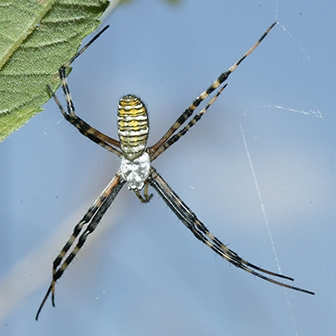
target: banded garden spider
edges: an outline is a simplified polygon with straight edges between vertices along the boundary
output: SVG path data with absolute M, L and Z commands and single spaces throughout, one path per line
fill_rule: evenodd
M 313 295 L 313 292 L 286 284 L 263 274 L 293 281 L 293 278 L 261 268 L 243 259 L 214 236 L 163 179 L 151 164 L 162 153 L 181 138 L 205 113 L 225 88 L 227 84 L 223 84 L 229 76 L 239 65 L 261 42 L 276 24 L 275 21 L 251 48 L 232 66 L 218 77 L 206 90 L 202 92 L 180 116 L 157 143 L 150 147 L 146 147 L 149 130 L 147 111 L 145 106 L 139 98 L 133 95 L 127 95 L 122 97 L 119 102 L 118 115 L 118 129 L 119 141 L 109 137 L 92 127 L 76 115 L 74 107 L 67 82 L 66 68 L 92 44 L 108 27 L 106 27 L 94 37 L 72 58 L 59 69 L 59 75 L 67 106 L 66 112 L 48 84 L 47 89 L 54 99 L 65 119 L 73 125 L 85 136 L 121 158 L 121 164 L 120 168 L 104 190 L 89 209 L 82 219 L 74 228 L 72 235 L 53 262 L 52 281 L 36 315 L 36 321 L 50 293 L 52 297 L 52 303 L 54 307 L 55 284 L 80 250 L 87 238 L 96 228 L 101 219 L 125 183 L 137 196 L 143 204 L 149 202 L 152 196 L 148 194 L 149 184 L 153 187 L 176 215 L 193 234 L 198 239 L 227 261 L 236 266 L 258 277 L 277 285 Z M 208 103 L 202 110 L 192 117 L 193 113 L 203 100 L 217 89 L 218 90 Z M 144 189 L 142 196 L 139 192 Z

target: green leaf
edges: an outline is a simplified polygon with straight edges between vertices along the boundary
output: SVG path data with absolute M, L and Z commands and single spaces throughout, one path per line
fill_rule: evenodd
M 41 106 L 47 102 L 50 97 L 45 86 L 50 83 L 54 91 L 59 86 L 58 69 L 76 53 L 84 37 L 95 30 L 99 25 L 98 19 L 109 4 L 107 0 L 14 0 L 10 1 L 2 0 L 0 4 L 0 141 L 27 122 L 30 118 L 42 110 Z

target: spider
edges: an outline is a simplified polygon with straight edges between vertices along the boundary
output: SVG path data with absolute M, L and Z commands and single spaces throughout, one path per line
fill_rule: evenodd
M 47 88 L 66 120 L 76 127 L 82 134 L 107 150 L 122 158 L 120 168 L 107 186 L 75 227 L 71 236 L 53 262 L 52 281 L 36 314 L 37 319 L 47 299 L 51 293 L 52 306 L 55 306 L 55 286 L 57 281 L 61 276 L 80 250 L 89 235 L 95 230 L 101 219 L 114 200 L 124 184 L 128 183 L 128 189 L 134 192 L 141 202 L 147 203 L 153 195 L 148 193 L 149 185 L 155 189 L 169 207 L 181 221 L 194 235 L 198 239 L 231 264 L 273 284 L 314 295 L 313 292 L 281 282 L 268 276 L 271 276 L 293 281 L 293 278 L 261 268 L 243 259 L 235 252 L 230 249 L 209 231 L 190 208 L 183 202 L 151 164 L 156 158 L 188 132 L 191 127 L 197 123 L 226 87 L 225 81 L 244 59 L 251 54 L 268 34 L 277 22 L 274 22 L 251 48 L 235 63 L 226 71 L 221 74 L 206 90 L 202 92 L 180 116 L 157 143 L 150 147 L 146 147 L 149 130 L 147 111 L 145 105 L 136 95 L 125 95 L 119 101 L 117 122 L 119 141 L 104 134 L 92 127 L 76 115 L 67 80 L 66 70 L 74 60 L 82 54 L 108 27 L 107 26 L 95 36 L 67 62 L 59 70 L 59 75 L 67 106 L 67 112 L 62 106 L 55 93 L 48 84 Z M 193 116 L 194 112 L 204 99 L 217 90 L 215 94 L 204 108 Z

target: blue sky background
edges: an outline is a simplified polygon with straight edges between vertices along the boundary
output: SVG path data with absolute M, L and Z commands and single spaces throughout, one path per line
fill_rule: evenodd
M 77 223 L 118 169 L 119 159 L 83 137 L 63 119 L 54 102 L 50 101 L 43 112 L 0 144 L 1 169 L 0 302 L 0 335 L 164 335 L 334 335 L 336 327 L 335 249 L 336 231 L 336 191 L 335 36 L 334 3 L 330 1 L 262 1 L 183 0 L 177 7 L 158 0 L 140 0 L 117 8 L 105 21 L 111 27 L 73 66 L 70 85 L 78 115 L 103 132 L 116 137 L 116 110 L 119 97 L 128 93 L 139 95 L 148 106 L 151 126 L 149 145 L 154 143 L 199 93 L 228 68 L 255 42 L 275 19 L 280 22 L 247 60 L 230 76 L 227 89 L 207 114 L 187 135 L 155 161 L 154 166 L 211 231 L 247 260 L 262 267 L 295 277 L 295 285 L 317 292 L 314 297 L 272 285 L 230 265 L 197 240 L 155 194 L 150 204 L 144 205 L 125 186 L 104 219 L 56 286 L 56 310 L 47 302 L 37 323 L 34 319 L 36 311 L 49 285 L 52 262 Z

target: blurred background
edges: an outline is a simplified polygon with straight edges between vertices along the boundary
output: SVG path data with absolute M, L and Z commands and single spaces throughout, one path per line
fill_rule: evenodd
M 69 83 L 78 116 L 105 133 L 116 138 L 116 115 L 118 100 L 122 95 L 130 93 L 140 96 L 148 106 L 151 130 L 149 145 L 153 145 L 197 95 L 251 47 L 274 20 L 280 21 L 262 43 L 229 78 L 227 88 L 203 118 L 188 134 L 153 163 L 160 174 L 215 235 L 241 256 L 256 265 L 294 277 L 294 285 L 317 292 L 314 297 L 270 284 L 230 265 L 197 240 L 155 193 L 149 204 L 142 204 L 125 186 L 100 224 L 56 286 L 56 309 L 48 299 L 37 323 L 35 314 L 50 283 L 52 262 L 78 222 L 118 169 L 119 159 L 84 137 L 62 117 L 53 101 L 49 101 L 44 111 L 0 144 L 1 169 L 0 302 L 0 335 L 11 335 L 333 335 L 336 327 L 335 282 L 336 197 L 335 30 L 335 6 L 330 2 L 243 0 L 234 2 L 218 0 L 181 0 L 176 6 L 161 0 L 138 0 L 117 7 L 104 21 L 110 28 L 74 63 Z

